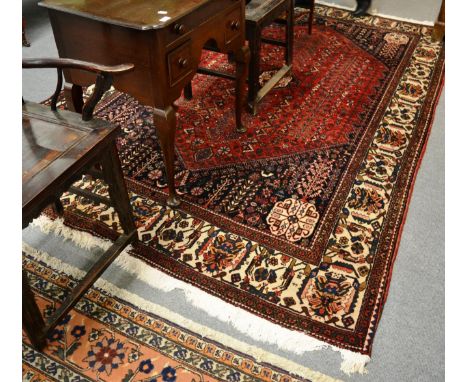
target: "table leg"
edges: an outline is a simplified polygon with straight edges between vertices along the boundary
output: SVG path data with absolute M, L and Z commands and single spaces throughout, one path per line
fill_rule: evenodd
M 246 131 L 245 127 L 242 123 L 242 112 L 244 107 L 245 95 L 245 84 L 247 76 L 248 71 L 248 67 L 250 59 L 250 51 L 247 46 L 243 46 L 235 53 L 236 71 L 236 83 L 235 87 L 236 95 L 235 109 L 236 117 L 236 127 L 237 131 L 242 133 Z
M 167 202 L 168 206 L 173 207 L 173 208 L 179 206 L 180 202 L 176 195 L 175 188 L 175 182 L 174 178 L 175 174 L 174 168 L 175 154 L 175 141 L 176 119 L 174 107 L 172 105 L 162 109 L 154 108 L 154 112 L 153 117 L 155 126 L 157 130 L 164 158 L 169 195 Z
M 66 103 L 68 110 L 76 112 L 81 114 L 83 109 L 84 102 L 83 101 L 83 91 L 82 87 L 74 84 L 65 83 L 64 88 L 64 94 Z

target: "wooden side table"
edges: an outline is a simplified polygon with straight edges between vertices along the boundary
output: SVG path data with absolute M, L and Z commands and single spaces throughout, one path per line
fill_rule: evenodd
M 95 0 L 71 2 L 67 0 L 44 0 L 38 4 L 48 9 L 59 56 L 113 65 L 122 62 L 134 62 L 135 70 L 116 79 L 114 85 L 117 89 L 129 93 L 144 104 L 154 107 L 154 122 L 159 135 L 164 156 L 169 193 L 168 205 L 172 207 L 178 206 L 180 202 L 176 196 L 174 180 L 174 145 L 176 125 L 176 112 L 175 101 L 196 73 L 203 47 L 208 42 L 215 45 L 220 52 L 231 53 L 236 63 L 236 91 L 235 110 L 237 131 L 244 132 L 241 115 L 244 103 L 245 87 L 250 50 L 244 45 L 245 35 L 245 0 L 196 0 L 186 1 L 152 0 L 129 0 L 117 3 Z M 78 71 L 68 70 L 64 72 L 66 83 L 65 88 L 68 106 L 80 111 L 82 103 L 82 87 L 92 84 L 90 76 Z

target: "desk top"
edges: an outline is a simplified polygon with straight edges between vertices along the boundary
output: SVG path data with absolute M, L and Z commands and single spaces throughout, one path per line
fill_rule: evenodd
M 213 0 L 41 0 L 38 5 L 48 8 L 82 16 L 94 19 L 108 23 L 141 30 L 156 29 L 161 28 L 190 13 L 201 6 Z

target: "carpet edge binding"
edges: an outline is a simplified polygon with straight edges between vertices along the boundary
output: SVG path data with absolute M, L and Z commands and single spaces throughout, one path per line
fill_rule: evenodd
M 255 340 L 272 345 L 276 345 L 279 349 L 300 355 L 306 352 L 329 349 L 339 352 L 342 359 L 340 370 L 349 376 L 353 373 L 367 374 L 366 364 L 370 361 L 370 356 L 334 346 L 297 331 L 287 329 L 226 302 L 219 298 L 211 295 L 192 285 L 177 279 L 155 268 L 151 267 L 141 260 L 129 255 L 132 246 L 128 246 L 113 263 L 154 288 L 167 292 L 177 289 L 182 290 L 188 303 L 204 311 L 209 315 L 229 324 L 237 330 Z M 243 352 L 251 355 L 259 362 L 268 362 L 289 371 L 293 371 L 304 378 L 310 378 L 310 372 L 318 373 L 286 359 L 263 350 L 241 342 L 229 336 L 194 322 L 152 302 L 147 301 L 100 278 L 95 285 L 109 293 L 118 295 L 127 300 L 134 301 L 138 300 L 136 305 L 149 312 L 156 314 L 177 324 L 227 346 L 232 346 L 237 343 L 240 349 L 249 349 Z M 61 218 L 53 220 L 42 214 L 32 222 L 32 226 L 37 228 L 45 234 L 53 234 L 71 242 L 80 247 L 89 250 L 96 247 L 105 250 L 111 246 L 112 242 L 66 226 Z M 23 251 L 37 257 L 45 263 L 53 267 L 59 267 L 67 273 L 82 277 L 84 272 L 45 253 L 30 247 L 23 242 Z M 317 381 L 317 374 L 312 377 Z M 332 381 L 324 378 L 323 382 Z

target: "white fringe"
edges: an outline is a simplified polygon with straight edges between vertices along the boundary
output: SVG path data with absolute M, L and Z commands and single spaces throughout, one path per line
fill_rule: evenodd
M 224 345 L 242 352 L 251 356 L 258 362 L 268 363 L 286 371 L 293 371 L 297 376 L 319 382 L 344 382 L 321 373 L 305 367 L 281 357 L 235 339 L 229 336 L 194 322 L 171 311 L 157 304 L 148 301 L 101 278 L 96 281 L 95 286 L 114 296 L 118 297 L 134 305 L 147 312 L 152 313 L 188 330 L 195 332 L 204 338 L 209 338 Z M 63 272 L 72 277 L 78 279 L 82 278 L 85 274 L 85 272 L 77 268 L 34 248 L 23 242 L 22 248 L 23 252 L 34 258 L 59 272 Z
M 356 372 L 363 374 L 367 372 L 365 366 L 370 360 L 369 356 L 343 349 L 333 346 L 297 331 L 287 329 L 230 304 L 191 285 L 166 274 L 138 259 L 128 254 L 129 246 L 117 258 L 114 263 L 139 279 L 155 288 L 168 292 L 175 289 L 183 290 L 188 301 L 196 307 L 203 310 L 210 315 L 230 324 L 239 331 L 258 341 L 278 346 L 279 348 L 296 354 L 329 348 L 340 352 L 342 360 L 341 370 L 348 375 Z M 64 225 L 61 219 L 52 220 L 43 215 L 34 220 L 32 224 L 46 234 L 51 233 L 72 241 L 77 245 L 88 250 L 94 247 L 98 247 L 105 250 L 112 245 L 110 241 L 98 238 L 88 233 L 72 229 Z
M 381 17 L 395 20 L 400 21 L 413 23 L 417 24 L 430 26 L 434 26 L 434 21 L 426 21 L 428 20 L 423 21 L 414 19 L 400 17 L 392 15 L 383 14 L 378 12 L 378 11 L 375 7 L 371 7 L 368 11 L 369 15 Z M 352 7 L 344 5 L 338 4 L 332 1 L 318 0 L 320 1 L 316 1 L 316 4 L 324 5 L 346 10 L 350 11 L 354 11 L 356 7 Z

